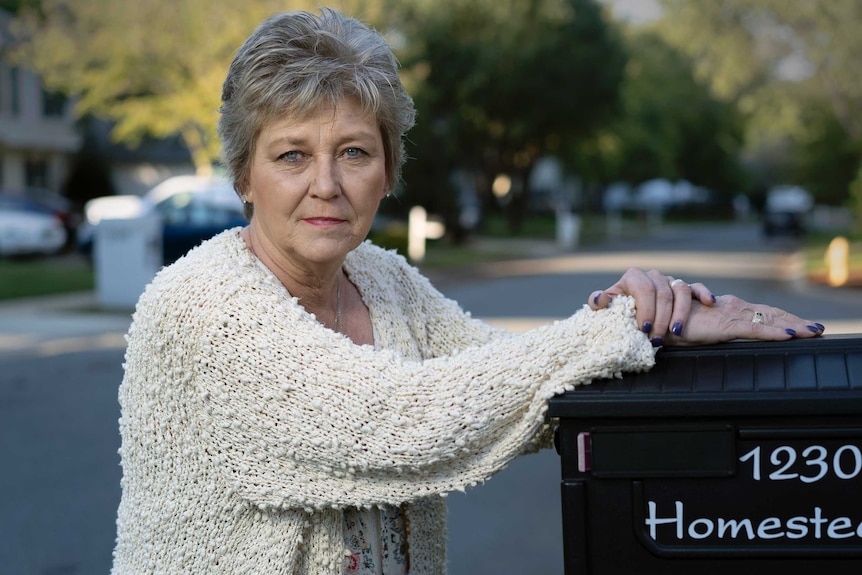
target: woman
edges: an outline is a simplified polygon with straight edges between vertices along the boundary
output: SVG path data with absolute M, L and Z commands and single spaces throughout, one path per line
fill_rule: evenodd
M 704 285 L 689 286 L 656 272 L 628 271 L 616 285 L 591 297 L 589 306 L 566 320 L 517 336 L 476 321 L 437 291 L 401 257 L 364 242 L 381 199 L 396 186 L 403 157 L 402 138 L 413 122 L 413 105 L 398 79 L 396 60 L 380 35 L 332 10 L 317 15 L 302 12 L 279 15 L 264 22 L 240 49 L 224 84 L 220 126 L 224 158 L 251 223 L 216 236 L 160 272 L 140 299 L 129 334 L 124 380 L 120 389 L 123 479 L 113 573 L 436 574 L 445 573 L 445 504 L 441 495 L 483 482 L 518 454 L 547 444 L 546 399 L 590 380 L 649 368 L 655 359 L 651 336 L 689 345 L 748 337 L 779 339 L 820 334 L 821 328 L 779 310 L 729 297 L 714 299 Z M 765 323 L 751 323 L 754 310 L 768 314 Z

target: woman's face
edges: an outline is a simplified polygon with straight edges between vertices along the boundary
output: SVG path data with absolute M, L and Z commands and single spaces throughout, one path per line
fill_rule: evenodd
M 254 214 L 249 228 L 257 242 L 263 242 L 268 253 L 287 259 L 290 264 L 303 267 L 334 263 L 340 265 L 346 255 L 366 238 L 381 200 L 385 194 L 386 178 L 385 155 L 381 133 L 373 116 L 364 113 L 360 105 L 354 99 L 342 99 L 334 106 L 326 105 L 304 118 L 285 116 L 263 128 L 257 139 L 246 192 L 248 201 L 254 203 Z

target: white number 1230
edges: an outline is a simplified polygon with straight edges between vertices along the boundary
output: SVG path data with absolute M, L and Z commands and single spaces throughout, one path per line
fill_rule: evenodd
M 842 445 L 834 451 L 830 461 L 828 449 L 819 445 L 812 445 L 802 450 L 800 459 L 795 448 L 790 446 L 778 446 L 769 453 L 769 469 L 768 480 L 777 481 L 798 479 L 805 483 L 812 483 L 820 480 L 827 476 L 831 470 L 837 478 L 845 480 L 857 477 L 862 471 L 862 452 L 856 445 Z M 757 446 L 739 458 L 739 462 L 753 462 L 752 476 L 755 481 L 762 480 L 762 446 Z M 797 463 L 804 463 L 805 469 L 791 471 Z

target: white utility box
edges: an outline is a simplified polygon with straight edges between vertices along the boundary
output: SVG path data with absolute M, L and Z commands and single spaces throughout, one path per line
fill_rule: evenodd
M 95 281 L 99 306 L 107 308 L 133 308 L 144 289 L 152 280 L 157 272 L 162 266 L 162 222 L 157 215 L 151 214 L 129 219 L 107 219 L 100 221 L 95 230 L 94 251 Z

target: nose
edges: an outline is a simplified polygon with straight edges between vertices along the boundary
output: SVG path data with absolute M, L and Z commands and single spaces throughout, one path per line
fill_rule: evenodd
M 341 190 L 341 175 L 335 158 L 330 156 L 326 156 L 318 159 L 314 164 L 314 173 L 310 188 L 311 195 L 323 199 L 330 199 L 339 195 Z

